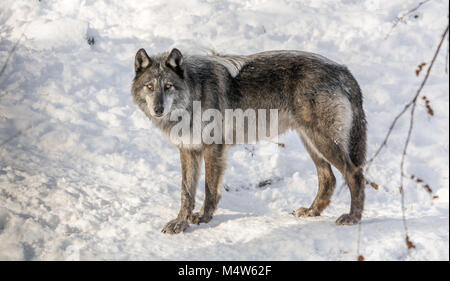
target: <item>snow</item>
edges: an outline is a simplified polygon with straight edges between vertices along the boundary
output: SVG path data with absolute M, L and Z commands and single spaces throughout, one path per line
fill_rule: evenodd
M 319 54 L 347 66 L 360 83 L 365 98 L 364 105 L 368 120 L 369 157 L 373 154 L 382 141 L 392 120 L 416 91 L 425 73 L 416 78 L 415 70 L 420 63 L 429 62 L 447 23 L 448 2 L 442 0 L 430 1 L 419 9 L 417 18 L 410 16 L 390 32 L 395 18 L 416 5 L 419 1 L 321 1 L 239 1 L 235 0 L 151 1 L 52 1 L 2 0 L 0 11 L 0 62 L 2 67 L 15 43 L 20 40 L 0 79 L 0 237 L 0 260 L 287 260 L 357 260 L 358 226 L 338 226 L 333 223 L 339 215 L 348 211 L 350 200 L 348 189 L 342 186 L 342 177 L 336 172 L 338 183 L 332 202 L 321 217 L 300 219 L 289 214 L 300 206 L 310 206 L 317 191 L 317 180 L 315 168 L 296 134 L 289 132 L 279 138 L 284 148 L 268 141 L 255 146 L 238 146 L 229 151 L 228 168 L 224 178 L 225 189 L 214 219 L 208 224 L 194 225 L 181 235 L 165 235 L 160 232 L 165 223 L 176 217 L 179 208 L 181 173 L 178 152 L 133 104 L 130 92 L 136 50 L 143 47 L 151 54 L 167 51 L 174 47 L 191 54 L 204 54 L 211 48 L 226 54 L 244 55 L 267 50 L 300 50 Z M 448 45 L 446 40 L 423 93 L 430 101 L 436 116 L 430 117 L 422 100 L 418 103 L 413 134 L 406 163 L 406 173 L 423 179 L 433 189 L 431 195 L 420 185 L 406 178 L 405 197 L 406 217 L 410 238 L 417 247 L 408 251 L 405 244 L 399 192 L 399 164 L 408 124 L 407 116 L 401 119 L 393 133 L 387 147 L 376 160 L 369 173 L 370 178 L 380 185 L 380 190 L 366 187 L 366 205 L 361 228 L 360 253 L 368 260 L 449 260 L 449 84 L 446 70 Z M 204 195 L 202 178 L 197 193 L 197 210 L 201 205 Z M 272 184 L 259 187 L 258 183 L 272 179 Z M 86 42 L 90 36 L 96 40 L 92 47 Z

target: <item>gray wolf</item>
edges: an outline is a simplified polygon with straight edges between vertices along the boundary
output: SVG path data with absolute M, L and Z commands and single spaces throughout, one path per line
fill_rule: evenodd
M 331 168 L 331 164 L 343 175 L 351 194 L 350 212 L 342 215 L 335 221 L 339 225 L 350 225 L 361 221 L 364 202 L 364 178 L 362 170 L 365 161 L 366 147 L 366 123 L 361 91 L 358 83 L 347 68 L 320 55 L 298 51 L 269 51 L 246 56 L 237 56 L 216 54 L 200 55 L 183 55 L 177 48 L 165 53 L 149 56 L 144 49 L 140 49 L 135 56 L 135 77 L 132 84 L 132 96 L 134 102 L 158 128 L 170 138 L 171 129 L 177 124 L 177 120 L 170 118 L 170 113 L 180 110 L 193 114 L 193 102 L 200 102 L 203 110 L 214 109 L 222 113 L 228 109 L 277 109 L 279 113 L 278 122 L 278 135 L 290 129 L 297 132 L 316 166 L 318 177 L 318 194 L 309 208 L 301 207 L 293 213 L 296 217 L 319 216 L 328 205 L 336 185 L 336 181 Z M 226 164 L 227 150 L 233 144 L 221 143 L 185 143 L 173 143 L 179 148 L 182 171 L 181 196 L 181 207 L 177 218 L 167 223 L 161 232 L 172 234 L 179 233 L 188 228 L 190 224 L 206 223 L 210 221 L 221 197 L 221 183 Z M 194 213 L 195 196 L 201 170 L 203 158 L 205 165 L 205 199 L 201 211 Z M 188 124 L 190 130 L 197 125 L 192 118 Z

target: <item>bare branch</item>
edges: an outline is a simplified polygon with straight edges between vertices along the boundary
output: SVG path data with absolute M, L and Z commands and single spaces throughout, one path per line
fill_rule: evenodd
M 14 53 L 17 47 L 24 36 L 25 32 L 28 27 L 28 24 L 26 27 L 19 38 L 16 42 L 13 47 L 9 53 L 7 58 L 1 70 L 0 71 L 0 76 L 2 76 L 4 72 L 5 71 L 7 66 L 10 59 Z
M 430 74 L 440 50 L 443 43 L 448 34 L 449 30 L 449 26 L 448 24 L 441 37 L 441 39 L 435 51 L 432 59 L 429 65 L 425 76 L 416 92 L 411 101 L 408 102 L 403 109 L 394 119 L 381 145 L 367 163 L 365 171 L 367 173 L 371 165 L 380 152 L 386 145 L 392 131 L 400 117 L 410 108 L 410 119 L 408 131 L 403 149 L 400 166 L 400 186 L 399 190 L 401 195 L 401 200 L 402 218 L 405 235 L 405 239 L 408 250 L 415 247 L 409 237 L 408 233 L 408 229 L 406 221 L 405 205 L 404 188 L 403 180 L 405 176 L 404 165 L 406 158 L 408 146 L 410 142 L 413 129 L 414 125 L 414 116 L 418 98 L 427 82 Z M 359 251 L 359 236 L 358 238 L 358 253 Z
M 448 24 L 441 38 L 441 40 L 435 52 L 429 67 L 428 66 L 427 72 L 422 82 L 413 99 L 410 103 L 412 105 L 410 118 L 410 122 L 407 136 L 403 150 L 400 166 L 400 188 L 402 208 L 402 217 L 406 239 L 406 242 L 408 249 L 415 248 L 413 243 L 409 240 L 408 232 L 405 215 L 404 196 L 404 192 L 403 179 L 405 175 L 404 172 L 404 164 L 407 152 L 408 147 L 411 137 L 414 124 L 414 115 L 417 104 L 418 98 L 428 79 L 430 73 L 436 59 L 440 51 L 442 45 L 448 33 L 449 29 L 449 25 Z
M 21 135 L 33 127 L 30 125 L 26 127 L 25 128 L 18 131 L 17 133 L 10 137 L 0 143 L 0 148 L 3 147 L 3 146 L 17 137 Z
M 387 35 L 386 35 L 385 39 L 387 39 L 391 34 L 398 24 L 400 22 L 404 22 L 405 17 L 419 9 L 420 7 L 430 1 L 431 0 L 424 0 L 426 1 L 419 2 L 419 4 L 417 6 L 406 12 L 402 15 L 401 16 L 396 18 L 391 29 Z
M 387 142 L 397 122 L 400 118 L 412 105 L 416 103 L 417 99 L 425 85 L 428 79 L 431 70 L 433 66 L 437 56 L 441 48 L 443 41 L 444 41 L 449 29 L 448 24 L 441 38 L 441 40 L 435 52 L 431 62 L 427 70 L 427 72 L 421 84 L 416 93 L 411 101 L 407 103 L 400 113 L 395 117 L 382 143 L 371 158 L 367 162 L 365 170 L 367 172 L 375 158 L 376 158 L 381 151 L 387 144 Z
M 374 160 L 385 146 L 387 145 L 387 142 L 396 124 L 399 119 L 407 110 L 411 105 L 411 103 L 407 103 L 409 104 L 406 104 L 402 111 L 396 116 L 391 124 L 387 133 L 382 143 L 379 147 L 374 154 L 367 162 L 365 170 L 367 172 L 369 169 L 371 165 Z
M 364 256 L 361 255 L 360 250 L 361 231 L 361 222 L 362 221 L 358 222 L 358 230 L 357 247 L 357 260 L 360 261 L 364 261 Z

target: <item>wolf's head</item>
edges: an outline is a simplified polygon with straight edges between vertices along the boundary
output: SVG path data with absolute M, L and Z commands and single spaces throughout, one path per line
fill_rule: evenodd
M 174 48 L 171 52 L 155 56 L 149 57 L 144 49 L 140 49 L 137 53 L 135 59 L 135 76 L 132 87 L 132 94 L 134 102 L 150 117 L 157 120 L 169 115 L 172 110 L 186 107 L 186 99 L 188 88 L 185 81 L 184 61 L 181 53 L 178 49 Z

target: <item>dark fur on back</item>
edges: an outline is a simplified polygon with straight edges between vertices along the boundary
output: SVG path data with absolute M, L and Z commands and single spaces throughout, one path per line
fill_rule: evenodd
M 301 126 L 311 126 L 326 131 L 330 125 L 327 121 L 319 125 L 317 120 L 321 120 L 321 111 L 314 108 L 318 106 L 316 98 L 317 93 L 325 93 L 332 96 L 338 89 L 351 103 L 353 117 L 348 146 L 350 158 L 355 166 L 364 165 L 366 149 L 366 122 L 362 104 L 362 95 L 359 85 L 345 66 L 339 65 L 320 56 L 302 52 L 291 51 L 289 52 L 269 52 L 252 55 L 233 81 L 229 98 L 231 108 L 289 108 L 294 116 L 298 117 Z M 298 90 L 298 95 L 292 95 L 291 91 Z M 269 56 L 273 63 L 266 63 Z M 306 117 L 302 112 L 308 112 Z M 289 106 L 296 103 L 296 107 Z

